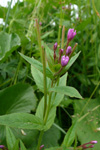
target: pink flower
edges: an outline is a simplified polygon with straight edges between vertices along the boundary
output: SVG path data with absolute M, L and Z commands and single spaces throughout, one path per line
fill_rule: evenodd
M 66 66 L 69 60 L 69 57 L 64 55 L 63 57 L 62 55 L 61 62 L 62 67 Z
M 70 54 L 71 52 L 71 46 L 68 46 L 66 50 L 66 55 Z
M 73 39 L 76 34 L 76 29 L 74 32 L 74 29 L 69 29 L 68 32 L 67 36 L 67 40 L 70 41 Z

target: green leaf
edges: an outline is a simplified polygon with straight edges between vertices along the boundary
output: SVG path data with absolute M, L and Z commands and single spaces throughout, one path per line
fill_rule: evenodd
M 50 88 L 49 91 L 57 92 L 63 94 L 64 94 L 71 97 L 82 98 L 82 97 L 76 89 L 72 87 L 68 86 L 56 86 L 58 87 Z
M 56 114 L 56 106 L 54 106 L 52 105 L 49 112 L 48 118 L 46 124 L 44 128 L 45 131 L 49 129 L 52 125 L 54 122 L 54 121 Z M 43 97 L 40 102 L 37 108 L 36 112 L 36 116 L 42 119 L 43 119 L 43 115 L 44 105 L 44 97 Z M 48 97 L 47 96 L 47 98 L 48 98 Z
M 53 105 L 58 106 L 60 104 L 64 97 L 64 94 L 58 93 L 57 92 L 55 96 L 55 93 L 52 93 L 52 101 Z M 60 78 L 58 86 L 66 86 L 66 82 L 68 74 L 67 72 L 65 75 L 64 75 Z
M 53 125 L 55 117 L 56 117 L 56 107 L 54 106 L 53 105 L 50 109 L 50 110 L 46 124 L 45 128 L 43 129 L 46 131 Z
M 94 145 L 94 150 L 99 150 L 100 146 L 99 142 L 100 138 L 100 114 L 99 116 L 100 112 L 100 103 L 99 98 L 95 98 L 97 99 L 90 99 L 78 100 L 74 100 L 74 106 L 73 104 L 74 108 L 74 116 L 73 121 L 77 119 L 78 119 L 78 124 L 76 130 L 76 134 L 78 138 L 78 139 L 81 143 L 82 144 L 95 140 L 96 141 L 98 141 L 98 143 Z M 81 117 L 80 115 L 81 112 Z
M 13 148 L 16 142 L 16 139 L 14 135 L 9 127 L 6 127 L 6 136 L 7 146 L 9 150 L 13 150 Z
M 80 50 L 77 54 L 72 57 L 71 58 L 68 64 L 65 68 L 67 70 L 70 68 L 79 56 L 81 52 Z
M 16 140 L 14 147 L 13 145 L 13 150 L 19 150 L 19 140 L 20 139 Z M 9 148 L 9 150 L 10 150 L 10 149 Z
M 67 132 L 65 138 L 64 136 L 64 140 L 62 144 L 66 146 L 67 147 L 71 146 L 75 139 L 76 128 L 77 126 L 77 122 L 73 123 L 73 124 Z
M 9 55 L 20 46 L 20 39 L 18 35 L 14 33 L 13 34 L 9 34 L 5 32 L 1 31 L 3 32 L 0 32 L 0 62 L 2 59 L 2 61 L 8 57 L 8 55 Z
M 26 150 L 26 149 L 22 141 L 20 139 L 20 150 Z
M 80 50 L 77 54 L 72 57 L 71 58 L 69 62 L 68 63 L 65 68 L 64 67 L 60 74 L 61 75 L 62 75 L 67 71 L 69 71 L 67 70 L 71 67 L 78 57 L 80 55 L 81 51 Z
M 33 58 L 31 58 L 20 53 L 19 53 L 23 58 L 37 69 L 41 72 L 43 73 L 43 66 L 40 62 Z M 46 73 L 47 77 L 52 78 L 53 78 L 53 74 L 52 73 L 48 67 L 46 67 Z
M 2 115 L 18 112 L 30 112 L 30 111 L 35 109 L 36 107 L 36 103 L 37 99 L 35 95 L 34 94 L 33 88 L 28 84 L 20 83 L 18 84 L 17 84 L 13 86 L 6 88 L 0 91 L 0 101 L 1 99 L 0 103 L 1 107 L 0 111 L 0 115 Z M 0 126 L 0 137 L 2 144 L 5 139 L 6 134 L 5 133 L 5 126 Z M 21 138 L 23 136 L 20 134 L 20 130 L 17 130 L 16 133 L 18 137 L 19 133 Z M 29 131 L 27 134 L 28 137 L 29 133 L 28 135 Z M 24 135 L 24 139 L 26 138 Z
M 13 86 L 6 88 L 0 91 L 0 100 L 1 100 L 0 104 L 1 108 L 0 111 L 0 115 L 1 115 L 17 112 L 30 112 L 30 111 L 35 109 L 36 105 L 36 102 L 37 100 L 33 92 L 33 90 L 31 86 L 28 84 L 20 83 L 18 84 L 17 84 Z
M 12 113 L 14 114 L 4 115 L 0 116 L 0 125 L 6 125 L 10 127 L 12 127 L 24 129 L 35 129 L 42 130 L 44 129 L 43 120 L 36 116 L 30 114 L 24 113 Z
M 42 40 L 46 38 L 46 37 L 54 32 L 53 30 L 48 32 L 47 32 L 43 35 L 41 37 Z
M 33 66 L 31 64 L 31 72 L 34 79 L 36 83 L 36 84 L 40 90 L 41 91 L 44 93 L 44 86 L 43 82 L 44 78 L 43 77 L 43 73 L 42 73 L 37 69 Z M 47 79 L 47 90 L 49 88 L 51 84 L 51 81 L 48 77 Z

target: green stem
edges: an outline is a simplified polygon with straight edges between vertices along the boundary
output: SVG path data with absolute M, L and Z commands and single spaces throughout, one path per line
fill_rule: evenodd
M 37 150 L 40 150 L 41 143 L 44 132 L 45 131 L 41 131 L 39 137 L 38 143 Z
M 70 59 L 73 54 L 78 44 L 79 43 L 75 43 L 75 44 L 70 55 L 69 54 Z
M 35 22 L 36 20 L 36 25 L 37 33 L 38 41 L 40 52 L 41 61 L 43 61 L 42 55 L 42 51 L 41 40 L 41 36 L 39 28 L 38 20 L 36 18 Z
M 65 26 L 63 26 L 62 33 L 62 40 L 61 44 L 61 48 L 62 50 L 64 46 L 64 42 L 65 30 Z
M 50 92 L 49 95 L 49 100 L 48 104 L 45 115 L 44 120 L 44 125 L 45 125 L 48 118 L 49 113 L 50 109 L 51 100 L 52 92 Z M 40 150 L 40 147 L 43 135 L 44 131 L 41 131 L 39 137 L 38 141 L 38 145 L 37 150 Z M 51 88 L 53 85 L 53 80 L 52 83 Z
M 47 103 L 47 86 L 46 73 L 46 64 L 45 51 L 43 47 L 42 46 L 42 51 L 43 65 L 43 74 L 44 78 L 43 83 L 44 81 L 44 115 L 42 116 L 45 116 L 45 114 Z
M 61 33 L 62 21 L 62 0 L 61 1 L 61 5 L 60 16 L 60 20 L 58 33 L 58 50 L 60 46 L 60 39 Z
M 9 4 L 7 13 L 5 23 L 5 27 L 4 25 L 3 31 L 7 30 L 6 29 L 7 24 L 8 20 L 11 7 L 12 1 L 14 0 L 11 0 L 10 4 Z
M 50 92 L 49 95 L 49 100 L 48 105 L 44 119 L 44 124 L 46 124 L 46 120 L 47 121 L 50 109 L 51 100 L 52 92 Z

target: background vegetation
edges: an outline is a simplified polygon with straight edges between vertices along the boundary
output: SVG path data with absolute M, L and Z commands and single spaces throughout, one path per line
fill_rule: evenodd
M 55 122 L 51 128 L 44 134 L 42 142 L 46 148 L 58 146 L 62 143 L 65 134 L 68 130 L 73 124 L 73 122 L 76 118 L 80 118 L 80 122 L 76 130 L 76 134 L 75 141 L 77 141 L 79 145 L 88 142 L 92 140 L 97 140 L 98 144 L 95 146 L 95 150 L 98 150 L 100 145 L 99 143 L 100 139 L 100 115 L 99 117 L 100 109 L 100 90 L 99 86 L 100 82 L 100 34 L 100 4 L 99 0 L 66 0 L 62 1 L 54 0 L 24 0 L 22 3 L 18 0 L 13 8 L 10 7 L 11 3 L 10 2 L 8 8 L 0 7 L 0 18 L 2 18 L 5 24 L 0 24 L 0 107 L 0 115 L 8 114 L 16 112 L 26 112 L 30 113 L 35 114 L 36 109 L 39 102 L 43 95 L 43 93 L 37 89 L 37 85 L 32 77 L 30 66 L 19 54 L 18 51 L 30 57 L 33 57 L 40 61 L 40 56 L 38 43 L 37 38 L 37 34 L 35 26 L 35 19 L 37 18 L 40 23 L 41 33 L 41 38 L 48 46 L 53 52 L 53 46 L 55 42 L 58 42 L 61 37 L 61 31 L 62 29 L 58 27 L 65 25 L 66 34 L 65 38 L 67 41 L 67 32 L 69 28 L 73 28 L 78 32 L 71 44 L 72 46 L 76 41 L 78 44 L 76 51 L 78 53 L 81 49 L 81 53 L 74 65 L 70 68 L 68 77 L 67 84 L 76 88 L 81 94 L 84 98 L 84 100 L 70 99 L 69 97 L 65 96 L 63 100 L 57 109 L 56 117 Z M 38 136 L 39 134 L 38 130 L 34 130 L 34 132 L 30 130 L 25 130 L 25 135 L 22 130 L 15 129 L 11 129 L 17 138 L 21 138 L 28 150 L 32 150 L 36 148 Z M 5 144 L 5 127 L 0 125 L 0 140 L 1 144 Z M 73 145 L 76 143 L 74 141 Z

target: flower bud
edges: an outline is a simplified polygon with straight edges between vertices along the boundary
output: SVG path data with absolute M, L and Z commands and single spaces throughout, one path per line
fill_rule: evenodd
M 66 66 L 69 60 L 69 57 L 64 55 L 63 57 L 62 55 L 61 62 L 62 67 Z
M 74 32 L 74 29 L 69 29 L 68 32 L 67 36 L 67 40 L 70 42 L 74 37 L 76 34 L 76 29 Z
M 40 150 L 45 146 L 43 145 L 41 145 L 40 148 Z
M 96 144 L 98 142 L 96 141 L 91 141 L 90 144 Z
M 54 49 L 55 52 L 57 48 L 57 41 L 54 45 L 53 49 Z
M 71 46 L 68 46 L 66 50 L 66 55 L 70 54 L 71 52 Z
M 42 24 L 42 22 L 39 22 L 40 27 Z

